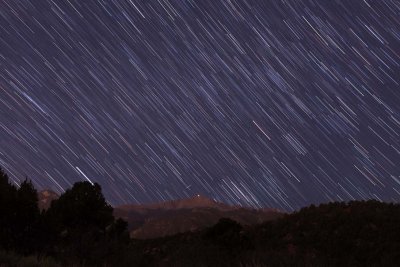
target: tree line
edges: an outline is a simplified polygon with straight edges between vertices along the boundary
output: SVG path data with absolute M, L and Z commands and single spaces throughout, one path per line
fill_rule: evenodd
M 102 194 L 100 185 L 87 182 L 77 182 L 56 200 L 52 201 L 49 209 L 40 211 L 38 205 L 38 194 L 31 181 L 25 180 L 17 187 L 10 183 L 8 175 L 0 167 L 0 251 L 12 252 L 22 256 L 35 255 L 38 259 L 50 257 L 65 265 L 77 264 L 87 266 L 114 266 L 118 266 L 119 256 L 129 243 L 129 235 L 127 229 L 127 223 L 121 219 L 114 219 L 113 214 L 113 209 L 106 201 Z
M 113 218 L 113 209 L 104 199 L 99 185 L 86 182 L 77 182 L 56 200 L 52 202 L 49 209 L 40 211 L 38 207 L 38 195 L 31 182 L 27 180 L 17 187 L 10 183 L 7 175 L 0 168 L 0 267 L 3 251 L 25 256 L 33 255 L 39 263 L 27 266 L 191 266 L 318 266 L 400 266 L 400 205 L 395 203 L 386 203 L 373 200 L 364 201 L 336 202 L 307 207 L 276 220 L 252 226 L 244 226 L 232 220 L 223 218 L 214 226 L 194 232 L 188 232 L 156 239 L 140 240 L 130 239 L 125 221 Z M 54 259 L 57 265 L 45 265 L 41 259 Z M 23 266 L 15 264 L 10 266 Z

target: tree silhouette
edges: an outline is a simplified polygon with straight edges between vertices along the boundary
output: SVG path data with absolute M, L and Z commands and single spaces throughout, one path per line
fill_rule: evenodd
M 365 201 L 337 202 L 307 207 L 277 220 L 254 226 L 242 226 L 231 219 L 223 218 L 214 226 L 197 232 L 189 232 L 152 240 L 130 240 L 126 222 L 121 219 L 115 220 L 113 216 L 113 210 L 103 197 L 100 185 L 87 182 L 77 182 L 56 200 L 52 202 L 50 208 L 40 213 L 38 207 L 38 196 L 32 182 L 26 179 L 18 188 L 11 183 L 6 173 L 0 167 L 0 264 L 3 264 L 4 250 L 18 257 L 22 255 L 31 255 L 48 256 L 67 266 L 210 266 L 244 266 L 240 263 L 250 263 L 272 266 L 400 266 L 400 204 L 384 203 L 375 200 Z M 6 263 L 5 266 L 22 266 L 18 263 Z M 36 266 L 45 266 L 39 262 Z
M 121 219 L 115 220 L 113 216 L 113 209 L 106 201 L 102 194 L 100 185 L 87 182 L 80 182 L 76 183 L 56 200 L 52 202 L 50 208 L 46 211 L 40 212 L 38 205 L 38 194 L 31 181 L 27 179 L 21 183 L 18 189 L 10 183 L 8 175 L 0 168 L 0 252 L 3 250 L 25 256 L 35 254 L 41 257 L 51 256 L 68 265 L 100 266 L 108 263 L 114 266 L 121 266 L 126 251 L 129 244 L 129 234 L 127 230 L 127 223 Z
M 38 206 L 38 197 L 37 192 L 32 183 L 26 179 L 20 186 L 16 193 L 16 202 L 15 204 L 16 208 L 13 226 L 14 230 L 15 245 L 17 252 L 25 254 L 29 254 L 35 251 L 37 245 L 38 227 L 40 212 Z
M 15 186 L 9 183 L 9 179 L 7 174 L 0 168 L 0 245 L 3 249 L 8 250 L 12 247 L 13 239 L 13 234 L 12 227 L 15 220 L 16 202 L 16 193 L 17 191 Z
M 37 192 L 31 182 L 27 180 L 21 183 L 20 187 L 18 189 L 13 185 L 9 183 L 8 175 L 0 168 L 0 246 L 6 250 L 13 250 L 22 254 L 30 254 L 36 250 L 36 241 L 39 217 L 38 201 Z
M 101 187 L 96 183 L 92 185 L 90 182 L 77 182 L 58 199 L 53 201 L 48 211 L 49 215 L 53 216 L 62 227 L 66 229 L 75 229 L 96 228 L 100 231 L 105 231 L 106 227 L 113 222 L 112 208 L 105 200 L 101 192 Z
M 100 185 L 87 182 L 77 182 L 61 196 L 58 200 L 54 200 L 46 213 L 46 223 L 49 227 L 49 238 L 55 237 L 49 242 L 54 244 L 55 253 L 65 260 L 70 260 L 74 258 L 82 263 L 89 264 L 95 264 L 99 257 L 104 256 L 107 238 L 107 229 L 114 224 L 113 209 L 106 201 L 102 194 Z

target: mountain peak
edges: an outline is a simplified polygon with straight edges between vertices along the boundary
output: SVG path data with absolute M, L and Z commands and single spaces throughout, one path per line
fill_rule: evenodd
M 233 208 L 226 204 L 218 202 L 205 196 L 200 194 L 196 194 L 190 198 L 170 200 L 169 201 L 153 203 L 148 204 L 130 205 L 124 205 L 117 207 L 124 210 L 137 209 L 149 209 L 153 210 L 158 209 L 170 210 L 181 209 L 204 208 L 214 208 L 222 210 Z
M 160 203 L 159 202 L 157 206 L 161 208 L 174 209 L 180 209 L 205 208 L 220 208 L 226 204 L 216 202 L 216 201 L 209 198 L 205 196 L 198 194 L 190 198 L 173 200 Z
M 205 206 L 209 205 L 213 205 L 217 203 L 216 201 L 205 196 L 198 194 L 188 199 L 184 199 L 179 201 L 194 203 L 192 204 L 197 204 L 201 205 L 204 204 Z
M 233 206 L 219 202 L 200 194 L 188 198 L 150 204 L 138 205 L 125 205 L 114 208 L 114 217 L 122 218 L 128 222 L 131 237 L 142 239 L 160 237 L 188 231 L 193 231 L 211 226 L 217 223 L 220 218 L 229 218 L 238 222 L 244 225 L 251 225 L 278 218 L 282 216 L 282 213 L 272 211 L 265 209 L 254 209 L 249 207 Z

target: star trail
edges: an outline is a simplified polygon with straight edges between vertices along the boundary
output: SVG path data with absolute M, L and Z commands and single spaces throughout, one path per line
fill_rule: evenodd
M 16 185 L 28 176 L 39 189 L 49 188 L 60 193 L 78 180 L 100 183 L 110 204 L 143 203 L 190 197 L 198 193 L 226 203 L 258 207 L 270 207 L 291 211 L 306 205 L 338 200 L 369 199 L 398 202 L 400 195 L 400 2 L 393 0 L 318 1 L 206 0 L 157 0 L 152 1 L 120 0 L 0 0 L 0 163 Z

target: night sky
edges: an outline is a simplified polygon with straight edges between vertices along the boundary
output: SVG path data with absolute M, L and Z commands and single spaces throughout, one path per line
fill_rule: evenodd
M 100 184 L 110 204 L 143 203 L 190 197 L 198 193 L 225 203 L 259 207 L 271 207 L 289 211 L 311 204 L 338 200 L 373 199 L 399 202 L 400 193 L 400 2 L 393 0 L 294 1 L 284 0 L 265 1 L 261 0 L 186 0 L 0 0 L 0 164 L 14 182 L 19 184 L 27 175 L 39 190 L 48 188 L 60 193 L 77 181 L 88 180 Z

